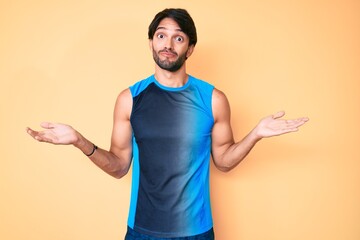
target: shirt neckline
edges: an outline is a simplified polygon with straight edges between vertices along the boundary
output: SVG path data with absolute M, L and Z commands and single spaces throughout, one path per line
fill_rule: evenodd
M 159 82 L 156 79 L 154 75 L 152 75 L 153 80 L 156 85 L 160 88 L 167 91 L 181 91 L 185 89 L 191 84 L 193 77 L 190 75 L 188 75 L 188 80 L 183 86 L 179 87 L 170 87 L 163 85 Z

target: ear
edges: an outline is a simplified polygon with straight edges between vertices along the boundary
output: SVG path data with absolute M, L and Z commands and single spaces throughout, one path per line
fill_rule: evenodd
M 152 44 L 153 40 L 151 39 L 149 39 L 149 48 L 151 51 L 152 53 L 153 46 L 152 48 L 153 45 Z
M 194 45 L 190 45 L 186 53 L 186 58 L 189 58 L 192 54 L 194 50 L 195 46 Z

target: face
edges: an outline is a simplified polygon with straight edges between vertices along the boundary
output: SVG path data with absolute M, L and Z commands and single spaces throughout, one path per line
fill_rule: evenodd
M 194 46 L 189 46 L 189 39 L 187 35 L 182 31 L 178 25 L 174 20 L 169 18 L 164 18 L 160 23 L 156 30 L 152 40 L 150 40 L 150 48 L 152 49 L 153 55 L 154 60 L 159 67 L 170 72 L 174 72 L 180 69 L 184 64 L 186 60 L 192 53 Z

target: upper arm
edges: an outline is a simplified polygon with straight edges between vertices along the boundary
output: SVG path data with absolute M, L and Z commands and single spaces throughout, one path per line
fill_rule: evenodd
M 132 97 L 130 89 L 126 89 L 121 92 L 117 98 L 114 110 L 113 123 L 113 127 L 112 134 L 110 151 L 123 161 L 129 166 L 130 166 L 132 155 L 132 128 L 130 122 L 130 118 L 132 107 Z
M 221 166 L 221 160 L 223 155 L 229 148 L 234 142 L 232 130 L 230 122 L 230 106 L 228 101 L 224 93 L 219 90 L 214 89 L 212 97 L 212 107 L 214 119 L 214 124 L 212 132 L 212 154 L 214 162 L 216 166 Z

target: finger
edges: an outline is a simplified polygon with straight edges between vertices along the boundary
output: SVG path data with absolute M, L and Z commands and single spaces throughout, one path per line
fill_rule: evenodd
M 34 137 L 37 141 L 42 142 L 50 143 L 54 143 L 54 141 L 50 138 L 48 138 L 44 136 L 42 136 L 38 135 Z
M 42 127 L 46 129 L 51 129 L 55 127 L 55 124 L 48 122 L 43 122 L 39 125 Z
M 30 134 L 31 130 L 32 131 L 29 127 L 25 127 L 27 128 L 25 129 L 28 134 Z
M 288 128 L 290 129 L 283 130 L 283 134 L 294 132 L 296 132 L 300 129 L 296 128 Z
M 51 138 L 47 137 L 45 132 L 43 132 L 35 131 L 30 128 L 26 128 L 27 133 L 36 140 L 40 142 L 43 142 L 54 143 L 54 142 Z
M 38 134 L 38 132 L 33 130 L 30 128 L 26 128 L 27 133 L 31 136 L 34 137 Z
M 307 118 L 297 118 L 299 119 L 287 120 L 286 121 L 286 122 L 289 127 L 294 126 L 294 127 L 298 127 L 306 123 L 309 119 Z
M 309 118 L 308 117 L 304 117 L 300 119 L 305 122 L 309 121 Z
M 42 131 L 36 132 L 36 134 L 34 134 L 34 138 L 38 141 L 40 142 L 55 143 L 56 139 L 56 137 L 52 135 L 50 131 L 49 130 L 46 130 Z
M 39 137 L 40 133 L 37 131 L 35 131 L 29 128 L 27 128 L 27 133 L 36 140 L 39 140 L 40 139 L 40 135 Z
M 278 112 L 273 115 L 272 116 L 273 119 L 277 119 L 282 117 L 286 114 L 285 113 L 284 111 L 280 111 Z

